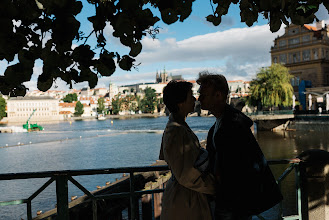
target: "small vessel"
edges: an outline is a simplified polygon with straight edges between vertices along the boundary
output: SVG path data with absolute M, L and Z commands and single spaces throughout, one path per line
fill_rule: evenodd
M 104 114 L 98 114 L 97 117 L 98 120 L 105 120 L 106 118 Z

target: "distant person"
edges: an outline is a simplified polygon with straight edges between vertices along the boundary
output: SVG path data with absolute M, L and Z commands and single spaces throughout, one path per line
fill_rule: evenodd
M 282 200 L 282 196 L 265 158 L 250 128 L 253 124 L 252 120 L 236 109 L 226 103 L 229 91 L 227 80 L 223 75 L 211 74 L 207 72 L 202 72 L 196 82 L 201 86 L 199 90 L 200 94 L 199 99 L 202 109 L 208 110 L 216 117 L 216 121 L 209 131 L 207 139 L 207 149 L 209 153 L 209 160 L 210 172 L 213 173 L 217 181 L 216 185 L 215 214 L 215 220 L 244 220 L 251 219 L 252 215 L 258 214 L 274 206 Z
M 321 105 L 318 109 L 319 114 L 323 113 L 322 112 L 322 108 Z
M 160 220 L 212 220 L 210 209 L 208 204 L 207 195 L 215 194 L 214 178 L 211 174 L 207 173 L 208 157 L 207 151 L 201 147 L 197 137 L 185 121 L 188 114 L 194 111 L 195 98 L 192 94 L 192 84 L 184 81 L 177 81 L 171 80 L 163 91 L 163 99 L 166 106 L 170 112 L 169 119 L 163 134 L 159 159 L 167 162 L 172 173 L 172 177 L 168 182 L 163 195 L 161 216 Z

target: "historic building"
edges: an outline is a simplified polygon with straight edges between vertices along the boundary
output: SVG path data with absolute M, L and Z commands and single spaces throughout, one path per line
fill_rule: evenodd
M 165 69 L 164 68 L 163 72 L 160 71 L 159 73 L 157 70 L 156 74 L 156 78 L 155 83 L 167 83 L 171 81 L 172 80 L 183 80 L 182 75 L 172 75 L 170 72 L 169 76 Z
M 298 101 L 301 101 L 305 110 L 306 101 L 302 94 L 307 94 L 307 87 L 317 88 L 318 87 L 325 87 L 329 86 L 329 26 L 325 25 L 323 21 L 318 21 L 315 26 L 307 25 L 302 26 L 291 24 L 285 28 L 285 32 L 282 36 L 278 36 L 274 41 L 274 45 L 271 49 L 271 57 L 272 63 L 280 63 L 285 65 L 293 76 L 291 83 L 293 87 Z
M 19 123 L 26 122 L 33 113 L 33 115 L 30 119 L 30 123 L 42 122 L 57 121 L 60 119 L 59 112 L 59 100 L 51 97 L 43 96 L 37 96 L 35 97 L 19 97 L 11 98 L 7 100 L 7 117 L 9 123 Z
M 301 26 L 291 24 L 285 28 L 285 34 L 276 38 L 274 41 L 274 45 L 271 49 L 271 53 L 272 63 L 281 63 L 288 67 L 291 74 L 295 77 L 292 81 L 292 86 L 298 86 L 302 79 L 311 81 L 313 87 L 328 86 L 329 84 L 329 27 L 325 26 L 323 21 L 316 22 L 316 26 L 305 25 Z

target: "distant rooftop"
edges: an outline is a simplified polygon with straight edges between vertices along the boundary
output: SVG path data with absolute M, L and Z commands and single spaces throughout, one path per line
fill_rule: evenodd
M 304 24 L 304 27 L 308 29 L 308 30 L 317 31 L 317 28 L 313 26 Z
M 48 96 L 26 96 L 24 97 L 20 96 L 18 97 L 12 97 L 8 100 L 24 100 L 22 101 L 27 100 L 55 100 L 55 98 Z

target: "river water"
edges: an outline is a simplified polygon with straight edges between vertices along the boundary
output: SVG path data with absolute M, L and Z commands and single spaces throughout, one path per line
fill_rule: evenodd
M 141 166 L 147 166 L 157 161 L 163 130 L 167 122 L 167 117 L 157 117 L 159 118 L 119 119 L 109 119 L 102 121 L 93 120 L 85 121 L 62 122 L 54 124 L 43 124 L 45 130 L 41 132 L 21 133 L 0 133 L 0 173 L 36 172 L 41 171 L 65 170 Z M 307 149 L 320 149 L 329 150 L 329 141 L 326 133 L 316 132 L 291 132 L 257 132 L 256 137 L 267 159 L 282 159 L 293 158 Z M 31 179 L 29 180 L 0 181 L 0 201 L 4 201 L 27 198 L 46 182 L 46 179 Z M 56 202 L 55 185 L 53 182 L 49 187 L 34 199 L 32 203 L 32 212 L 34 216 L 38 209 L 44 211 L 54 208 Z M 187 122 L 201 141 L 206 138 L 208 130 L 215 121 L 214 117 L 188 117 Z M 75 177 L 84 187 L 91 191 L 95 190 L 97 185 L 104 186 L 107 181 L 113 182 L 116 178 L 121 178 L 120 174 L 100 175 Z M 291 174 L 284 183 L 282 191 L 285 197 L 286 208 L 284 209 L 286 214 L 294 214 L 295 210 L 294 178 Z M 26 205 L 17 205 L 0 207 L 0 220 L 26 219 Z M 81 191 L 69 183 L 69 197 L 84 195 Z M 277 178 L 287 166 L 281 165 L 271 168 Z M 272 213 L 266 213 L 265 215 L 272 215 Z

